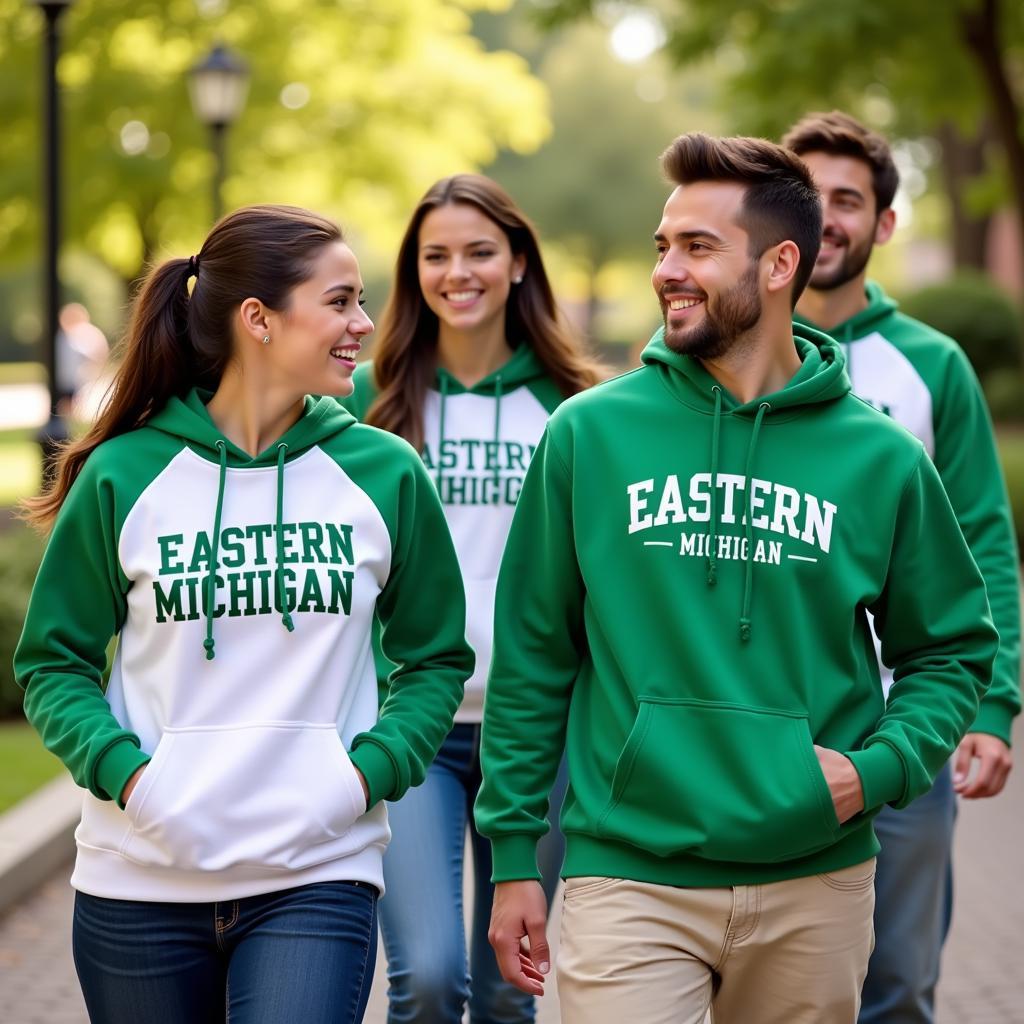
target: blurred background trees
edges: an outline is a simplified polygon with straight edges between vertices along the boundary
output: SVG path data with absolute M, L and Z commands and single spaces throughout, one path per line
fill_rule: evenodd
M 245 58 L 251 74 L 248 102 L 228 138 L 225 208 L 266 200 L 312 206 L 342 221 L 361 260 L 371 316 L 384 304 L 398 236 L 416 199 L 439 175 L 480 169 L 502 181 L 539 226 L 560 300 L 580 327 L 612 359 L 627 366 L 659 321 L 650 283 L 652 236 L 666 193 L 657 158 L 671 138 L 686 130 L 778 136 L 807 110 L 844 108 L 891 137 L 902 177 L 896 236 L 873 258 L 872 271 L 912 314 L 957 337 L 971 358 L 997 419 L 1004 462 L 1024 535 L 1024 341 L 1022 337 L 1024 202 L 1024 3 L 993 0 L 559 0 L 75 0 L 64 18 L 64 44 L 58 69 L 64 115 L 64 241 L 60 271 L 66 298 L 82 300 L 111 340 L 120 332 L 129 287 L 150 259 L 194 252 L 210 226 L 211 150 L 187 98 L 186 72 L 219 41 Z M 31 427 L 2 415 L 39 382 L 41 16 L 27 0 L 0 0 L 0 476 L 0 510 L 39 480 Z M 0 664 L 6 664 L 38 547 L 0 536 L 9 606 L 0 609 Z

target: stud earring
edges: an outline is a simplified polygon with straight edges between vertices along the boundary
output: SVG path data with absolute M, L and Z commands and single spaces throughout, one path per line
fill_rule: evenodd
M 270 342 L 270 339 L 271 340 L 269 335 L 265 335 L 262 340 L 262 344 L 267 346 Z
M 513 278 L 513 284 L 521 284 L 524 276 L 520 275 Z

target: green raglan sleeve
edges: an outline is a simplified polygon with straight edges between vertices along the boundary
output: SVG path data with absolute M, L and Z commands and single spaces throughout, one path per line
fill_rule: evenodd
M 1008 497 L 991 422 L 981 389 L 965 355 L 957 348 L 950 357 L 940 391 L 935 396 L 935 463 L 966 541 L 985 581 L 993 622 L 999 634 L 999 648 L 994 665 L 991 685 L 981 703 L 979 713 L 969 731 L 991 734 L 1010 744 L 1012 719 L 1021 712 L 1021 622 L 1019 560 Z
M 915 466 L 904 487 L 897 511 L 886 581 L 879 599 L 871 605 L 884 663 L 893 667 L 894 681 L 883 716 L 860 750 L 847 752 L 862 779 L 866 811 L 888 803 L 901 808 L 926 791 L 974 720 L 980 699 L 988 686 L 999 637 L 991 621 L 984 583 L 965 542 L 935 468 L 922 448 Z
M 112 483 L 97 469 L 95 452 L 78 477 L 56 519 L 31 595 L 23 631 L 14 658 L 15 679 L 25 691 L 24 706 L 28 720 L 40 734 L 45 746 L 65 764 L 76 783 L 101 799 L 117 799 L 130 776 L 150 758 L 140 750 L 139 738 L 118 723 L 103 695 L 102 680 L 109 641 L 120 629 L 126 614 L 126 595 L 130 585 L 121 571 L 117 553 L 116 501 Z
M 390 526 L 394 545 L 389 577 L 377 601 L 381 649 L 393 666 L 377 724 L 354 738 L 350 757 L 367 781 L 371 806 L 382 799 L 393 801 L 424 780 L 426 771 L 451 728 L 468 677 L 473 673 L 474 653 L 465 640 L 466 613 L 464 588 L 455 550 L 437 493 L 418 457 L 406 446 L 406 459 Z
M 518 501 L 499 574 L 496 599 L 494 649 L 485 702 L 481 756 L 483 783 L 476 802 L 475 814 L 478 830 L 492 841 L 494 882 L 540 877 L 536 861 L 536 843 L 547 830 L 548 799 L 562 755 L 571 694 L 585 651 L 583 619 L 584 588 L 576 555 L 572 512 L 573 500 L 570 469 L 557 449 L 550 424 L 534 455 Z

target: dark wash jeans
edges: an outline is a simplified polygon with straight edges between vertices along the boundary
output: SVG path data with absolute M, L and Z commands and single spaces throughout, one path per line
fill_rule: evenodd
M 222 1024 L 230 1017 L 231 1024 L 358 1024 L 363 1018 L 374 972 L 377 938 L 377 889 L 365 883 L 331 882 L 308 885 L 264 895 L 213 903 L 157 903 L 107 899 L 76 893 L 73 932 L 74 960 L 92 1024 Z

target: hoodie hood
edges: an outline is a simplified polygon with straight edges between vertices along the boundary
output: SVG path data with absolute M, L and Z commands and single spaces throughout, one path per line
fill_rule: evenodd
M 275 591 L 283 625 L 290 633 L 294 627 L 285 592 L 283 518 L 285 471 L 286 462 L 311 448 L 320 442 L 341 432 L 356 422 L 355 418 L 332 398 L 305 396 L 302 415 L 276 442 L 254 457 L 234 444 L 221 433 L 211 418 L 206 407 L 213 393 L 193 388 L 184 398 L 173 397 L 147 424 L 154 429 L 183 440 L 190 449 L 218 463 L 220 469 L 216 505 L 212 513 L 212 550 L 209 573 L 204 584 L 205 592 L 206 636 L 203 644 L 208 661 L 215 658 L 214 618 L 222 511 L 228 469 L 262 468 L 277 465 Z
M 320 442 L 341 432 L 357 421 L 333 398 L 305 396 L 303 411 L 296 423 L 272 445 L 254 457 L 235 445 L 221 433 L 210 417 L 207 406 L 214 393 L 200 389 L 192 389 L 185 397 L 173 397 L 149 422 L 147 426 L 183 440 L 198 453 L 219 462 L 221 447 L 225 452 L 227 465 L 231 468 L 254 468 L 277 464 L 281 444 L 287 446 L 286 460 L 295 457 Z
M 506 363 L 470 387 L 466 387 L 441 366 L 437 368 L 433 387 L 444 394 L 451 395 L 466 393 L 492 397 L 499 397 L 523 385 L 546 377 L 547 373 L 532 347 L 526 344 L 520 344 Z
M 755 469 L 758 440 L 763 421 L 768 416 L 786 412 L 797 413 L 801 408 L 841 398 L 849 392 L 850 386 L 840 348 L 832 338 L 810 327 L 793 323 L 794 339 L 802 364 L 784 388 L 745 403 L 739 402 L 693 357 L 675 352 L 664 342 L 664 328 L 659 329 L 643 352 L 641 360 L 662 370 L 665 383 L 678 399 L 690 407 L 713 414 L 712 438 L 709 458 L 711 509 L 708 525 L 707 584 L 711 588 L 717 584 L 717 512 L 720 441 L 723 416 L 753 418 L 744 474 L 745 515 L 744 520 L 748 549 L 753 550 L 751 479 Z M 745 562 L 745 577 L 739 623 L 740 640 L 746 642 L 750 639 L 753 580 L 753 559 Z
M 659 364 L 667 370 L 666 381 L 678 398 L 691 407 L 712 412 L 720 395 L 723 411 L 742 416 L 756 416 L 761 406 L 768 405 L 770 414 L 837 399 L 849 392 L 850 383 L 845 371 L 841 348 L 833 338 L 807 325 L 795 321 L 793 325 L 794 340 L 802 365 L 783 389 L 745 403 L 737 402 L 695 358 L 672 351 L 664 341 L 664 329 L 660 327 L 643 351 L 642 362 L 649 365 Z
M 898 309 L 898 303 L 886 294 L 878 283 L 868 280 L 865 289 L 868 305 L 852 317 L 830 329 L 829 333 L 842 345 L 848 345 L 876 331 L 882 331 L 882 326 Z M 794 314 L 794 323 L 806 328 L 814 328 L 812 322 L 804 317 Z

